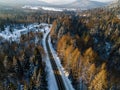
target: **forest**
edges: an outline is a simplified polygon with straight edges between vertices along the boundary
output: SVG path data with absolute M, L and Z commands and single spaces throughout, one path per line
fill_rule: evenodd
M 18 43 L 14 41 L 11 42 L 7 41 L 2 42 L 0 46 L 0 65 L 0 72 L 3 74 L 0 74 L 0 86 L 1 90 L 16 90 L 20 88 L 17 84 L 18 84 L 18 82 L 23 85 L 24 85 L 24 90 L 32 89 L 30 90 L 32 90 L 36 88 L 42 89 L 41 86 L 42 85 L 46 85 L 47 84 L 45 78 L 46 72 L 45 74 L 44 67 L 45 69 L 45 64 L 46 63 L 42 62 L 42 55 L 44 55 L 44 51 L 40 44 L 35 45 L 35 41 L 34 43 L 35 37 L 37 37 L 39 38 L 38 43 L 40 43 L 42 38 L 42 33 L 36 33 L 30 32 L 27 34 L 25 34 L 20 37 L 20 43 Z M 34 67 L 36 67 L 35 69 L 34 71 Z M 44 87 L 44 89 L 46 88 L 48 87 Z M 4 86 L 3 84 L 4 81 Z
M 120 88 L 120 60 L 120 20 L 117 16 L 120 12 L 120 8 L 118 7 L 116 8 L 112 8 L 107 10 L 102 8 L 99 9 L 87 10 L 83 12 L 78 14 L 78 16 L 74 17 L 68 16 L 64 16 L 64 18 L 59 18 L 54 21 L 53 24 L 50 35 L 51 35 L 52 43 L 58 54 L 61 59 L 61 62 L 66 71 L 69 73 L 69 78 L 72 82 L 73 85 L 76 90 L 119 90 Z M 80 86 L 82 86 L 82 89 L 80 89 Z
M 75 90 L 120 90 L 120 18 L 118 17 L 120 14 L 120 7 L 116 7 L 112 8 L 98 8 L 77 12 L 65 11 L 61 12 L 49 11 L 39 10 L 33 11 L 35 10 L 13 8 L 7 9 L 0 9 L 0 32 L 5 31 L 9 25 L 11 33 L 13 33 L 13 28 L 20 26 L 29 29 L 28 26 L 35 23 L 39 24 L 44 23 L 52 24 L 52 27 L 50 31 L 50 36 L 52 45 L 55 50 L 60 58 L 61 63 L 65 70 L 65 71 L 69 73 L 68 77 L 72 84 Z M 46 63 L 42 61 L 44 55 L 45 57 L 45 52 L 42 45 L 43 36 L 46 32 L 45 31 L 45 26 L 35 27 L 38 32 L 33 30 L 21 35 L 19 42 L 6 40 L 0 37 L 0 74 L 0 89 L 5 90 L 17 90 L 22 85 L 24 86 L 24 90 L 48 90 L 47 85 L 47 80 L 46 82 L 47 75 L 45 69 Z M 39 31 L 42 27 L 43 31 L 44 29 L 44 33 Z M 37 45 L 36 42 L 36 37 L 37 39 Z
M 27 9 L 11 8 L 0 8 L 0 36 L 0 46 L 0 90 L 21 90 L 21 88 L 25 90 L 48 90 L 47 79 L 46 81 L 47 76 L 46 69 L 45 71 L 46 65 L 47 64 L 43 61 L 43 57 L 45 57 L 45 53 L 42 44 L 43 34 L 44 33 L 40 31 L 43 30 L 45 31 L 46 25 L 42 25 L 42 23 L 46 23 L 50 24 L 57 18 L 61 16 L 63 16 L 67 14 L 71 14 L 71 15 L 75 12 L 59 12 L 39 10 L 36 11 Z M 20 30 L 23 32 L 20 33 L 21 36 L 18 38 L 17 39 L 19 40 L 14 40 L 14 35 L 17 36 Z M 3 36 L 2 34 L 8 35 L 6 34 L 11 34 L 12 36 L 7 39 L 9 40 L 6 40 Z M 15 35 L 14 32 L 18 32 Z M 34 24 L 36 25 L 37 24 L 34 28 Z M 33 28 L 30 29 L 30 27 L 33 27 Z M 27 31 L 23 31 L 21 30 L 25 30 Z M 19 31 L 15 31 L 16 30 L 17 30 Z

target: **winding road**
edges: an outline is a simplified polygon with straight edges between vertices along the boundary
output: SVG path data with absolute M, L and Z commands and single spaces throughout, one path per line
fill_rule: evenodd
M 49 56 L 52 67 L 55 77 L 57 84 L 59 90 L 66 90 L 65 84 L 64 83 L 60 72 L 54 59 L 49 46 L 48 41 L 49 34 L 48 33 L 46 40 L 47 49 Z
M 48 80 L 49 84 L 48 85 L 50 84 L 50 86 L 48 86 L 48 88 L 50 90 L 74 90 L 70 82 L 66 76 L 65 75 L 63 69 L 62 71 L 62 66 L 58 64 L 57 60 L 58 58 L 54 56 L 58 56 L 57 55 L 56 53 L 52 53 L 54 52 L 51 46 L 52 46 L 50 41 L 50 37 L 49 32 L 50 34 L 50 28 L 47 28 L 46 32 L 44 34 L 43 43 L 43 47 L 45 51 L 46 55 L 44 59 L 46 61 L 47 67 L 46 65 L 47 69 L 48 72 L 46 73 L 50 74 L 47 76 L 50 77 L 49 79 L 48 77 Z M 53 80 L 50 80 L 51 78 L 52 77 Z

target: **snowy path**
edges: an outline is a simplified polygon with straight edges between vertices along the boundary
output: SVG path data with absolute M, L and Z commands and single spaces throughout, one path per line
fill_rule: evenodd
M 44 33 L 43 43 L 43 47 L 45 51 L 46 55 L 44 59 L 46 63 L 46 69 L 48 74 L 47 78 L 48 77 L 47 79 L 48 83 L 48 89 L 51 90 L 74 90 L 74 89 L 70 81 L 67 76 L 66 76 L 62 66 L 60 62 L 59 58 L 56 53 L 52 46 L 50 40 L 51 42 L 50 36 L 48 36 L 49 32 L 50 32 L 49 28 L 45 28 L 46 32 L 47 33 Z M 46 43 L 47 41 L 47 45 Z
M 74 89 L 70 81 L 66 75 L 65 77 L 65 73 L 63 68 L 60 62 L 60 60 L 56 53 L 56 52 L 53 48 L 51 42 L 50 43 L 51 40 L 50 35 L 48 41 L 50 49 L 56 64 L 58 68 L 64 83 L 66 88 L 66 90 L 74 90 Z
M 54 73 L 52 69 L 52 68 L 48 54 L 46 43 L 46 39 L 48 34 L 49 34 L 50 31 L 47 27 L 47 31 L 44 35 L 43 42 L 43 47 L 46 55 L 45 55 L 44 59 L 46 63 L 47 79 L 48 83 L 48 89 L 51 90 L 58 90 L 57 84 L 55 78 Z
M 67 90 L 64 82 L 62 78 L 61 74 L 55 61 L 50 49 L 48 41 L 48 36 L 50 35 L 48 35 L 46 40 L 47 50 L 49 55 L 50 61 L 54 74 L 57 84 L 59 90 Z

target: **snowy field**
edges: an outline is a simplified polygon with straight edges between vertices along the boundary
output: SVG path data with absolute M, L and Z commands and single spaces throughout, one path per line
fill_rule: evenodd
M 65 10 L 70 11 L 76 11 L 78 9 L 72 8 L 58 8 L 50 7 L 38 6 L 34 6 L 26 5 L 21 8 L 26 9 L 39 10 L 40 9 L 50 11 L 57 11 L 61 12 Z
M 34 32 L 38 32 L 38 28 L 37 30 L 36 28 L 41 26 L 41 25 L 45 27 L 46 26 L 48 26 L 48 24 L 43 23 L 39 25 L 40 24 L 35 23 L 33 24 L 31 24 L 25 27 L 24 26 L 23 24 L 20 29 L 12 28 L 12 33 L 10 30 L 10 26 L 7 26 L 4 31 L 1 31 L 0 33 L 0 37 L 1 37 L 6 40 L 12 41 L 16 41 L 19 42 L 20 37 L 22 34 L 26 34 L 31 31 Z M 44 30 L 44 28 L 40 28 L 42 29 L 39 29 L 39 31 L 43 32 Z

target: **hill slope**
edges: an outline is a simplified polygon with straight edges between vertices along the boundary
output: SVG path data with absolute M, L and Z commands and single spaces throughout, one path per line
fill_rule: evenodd
M 48 3 L 42 1 L 36 0 L 23 0 L 25 1 L 21 0 L 2 0 L 4 1 L 0 1 L 1 6 L 2 5 L 6 5 L 10 6 L 11 4 L 11 6 L 16 5 L 27 5 L 25 4 L 30 5 L 47 5 Z
M 77 0 L 74 2 L 63 6 L 71 8 L 76 8 L 87 9 L 91 8 L 102 7 L 108 4 L 100 2 L 95 1 L 85 0 Z

